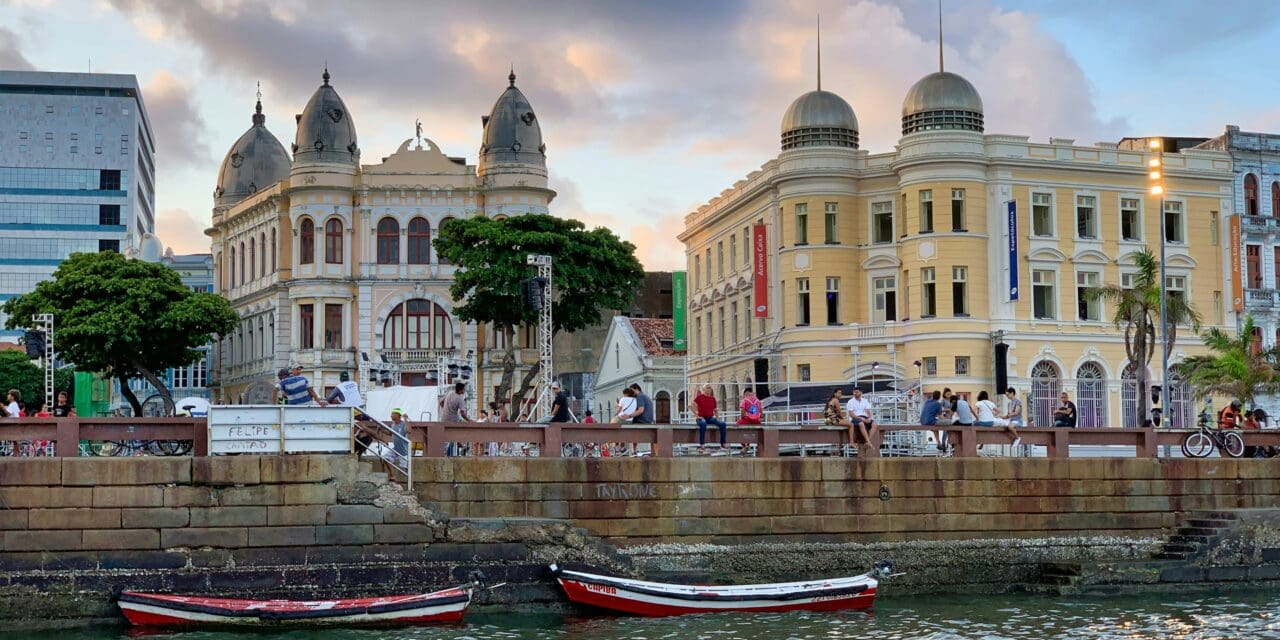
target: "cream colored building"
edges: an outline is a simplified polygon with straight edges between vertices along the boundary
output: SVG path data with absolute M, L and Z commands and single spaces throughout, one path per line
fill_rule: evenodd
M 299 116 L 291 155 L 266 127 L 260 101 L 249 128 L 225 155 L 216 186 L 211 235 L 217 289 L 243 318 L 237 330 L 220 342 L 214 378 L 219 401 L 266 401 L 277 369 L 296 361 L 319 390 L 335 385 L 341 372 L 356 374 L 364 360 L 397 364 L 406 384 L 426 384 L 441 355 L 475 353 L 480 372 L 473 378 L 485 399 L 498 382 L 501 343 L 495 343 L 493 333 L 456 319 L 449 290 L 455 267 L 439 257 L 430 242 L 443 223 L 452 218 L 546 213 L 555 193 L 547 188 L 545 153 L 538 120 L 512 74 L 488 116 L 484 116 L 478 164 L 448 155 L 420 134 L 377 163 L 363 165 L 353 117 L 332 84 L 326 68 L 320 85 Z
M 1159 252 L 1160 200 L 1149 196 L 1145 151 L 1125 151 L 1110 143 L 1084 145 L 1065 138 L 1033 143 L 1027 136 L 988 134 L 979 92 L 960 75 L 939 71 L 916 82 L 902 102 L 902 137 L 893 151 L 874 153 L 858 148 L 858 123 L 853 110 L 839 95 L 819 90 L 798 97 L 782 118 L 780 153 L 686 217 L 684 233 L 689 273 L 689 381 L 724 386 L 717 395 L 736 398 L 741 387 L 756 383 L 757 359 L 766 363 L 772 393 L 788 387 L 792 395 L 814 403 L 833 386 L 888 381 L 901 388 L 921 381 L 926 389 L 948 387 L 966 393 L 995 389 L 996 343 L 1008 345 L 1006 373 L 1009 384 L 1028 396 L 1028 413 L 1038 424 L 1047 425 L 1059 390 L 1069 391 L 1079 406 L 1082 426 L 1135 426 L 1136 384 L 1130 380 L 1122 333 L 1112 324 L 1113 307 L 1082 296 L 1091 287 L 1129 282 L 1134 253 L 1146 247 Z M 1171 293 L 1188 297 L 1209 326 L 1235 327 L 1235 316 L 1225 292 L 1230 292 L 1225 212 L 1231 212 L 1232 159 L 1226 152 L 1191 149 L 1165 156 L 1168 282 Z M 767 232 L 767 300 L 753 300 L 752 228 L 762 224 Z M 1175 349 L 1173 361 L 1201 350 L 1199 338 L 1184 328 Z M 1180 390 L 1174 397 L 1184 416 L 1191 414 L 1189 402 Z M 766 302 L 767 318 L 752 318 L 752 308 Z M 1150 367 L 1157 384 L 1161 365 L 1157 354 Z M 1017 275 L 1017 296 L 1012 300 L 1011 267 Z M 1016 230 L 1009 223 L 1009 203 L 1015 207 Z

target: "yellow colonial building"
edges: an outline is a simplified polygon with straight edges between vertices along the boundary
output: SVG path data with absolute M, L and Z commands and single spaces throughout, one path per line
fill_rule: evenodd
M 736 398 L 747 385 L 762 386 L 795 404 L 820 403 L 833 386 L 950 388 L 968 394 L 994 390 L 1002 379 L 1027 397 L 1028 416 L 1038 425 L 1049 425 L 1059 391 L 1068 391 L 1079 406 L 1081 426 L 1136 426 L 1136 386 L 1126 356 L 1123 332 L 1113 324 L 1114 308 L 1085 294 L 1090 288 L 1130 282 L 1134 253 L 1148 247 L 1158 255 L 1162 215 L 1167 225 L 1167 283 L 1170 294 L 1188 298 L 1209 326 L 1236 326 L 1229 298 L 1228 228 L 1222 212 L 1230 212 L 1232 158 L 1224 152 L 1193 149 L 1164 154 L 1166 199 L 1148 196 L 1147 152 L 1120 149 L 1115 143 L 1080 145 L 1067 138 L 1034 143 L 1025 136 L 988 134 L 980 94 L 961 75 L 940 71 L 920 79 L 903 100 L 900 142 L 892 152 L 874 154 L 859 148 L 858 122 L 851 106 L 836 94 L 818 89 L 798 97 L 782 118 L 780 154 L 686 217 L 684 233 L 689 275 L 689 384 L 720 384 L 720 397 Z M 1184 327 L 1171 360 L 1201 351 L 1199 338 Z M 1191 403 L 1181 385 L 1172 386 L 1177 423 L 1190 418 Z M 1160 358 L 1151 360 L 1151 379 L 1160 385 Z
M 480 400 L 488 400 L 497 383 L 506 346 L 501 335 L 455 318 L 449 289 L 456 268 L 436 253 L 431 240 L 448 219 L 480 216 L 501 217 L 546 212 L 555 193 L 547 188 L 545 150 L 538 120 L 512 73 L 488 115 L 481 118 L 483 128 L 477 165 L 446 153 L 419 133 L 377 163 L 362 164 L 353 117 L 324 70 L 323 81 L 298 116 L 291 154 L 268 129 L 259 101 L 249 129 L 228 150 L 217 179 L 211 230 L 216 289 L 241 316 L 240 325 L 218 343 L 213 380 L 217 401 L 270 402 L 276 370 L 296 361 L 319 390 L 336 385 L 341 373 L 367 372 L 371 366 L 392 369 L 404 385 L 433 384 L 441 356 L 474 362 L 473 381 Z M 518 346 L 532 346 L 531 338 L 521 335 Z M 535 360 L 526 355 L 518 361 L 526 366 Z

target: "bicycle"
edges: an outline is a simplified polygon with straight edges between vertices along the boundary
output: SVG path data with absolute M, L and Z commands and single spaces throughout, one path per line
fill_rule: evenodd
M 1235 430 L 1225 431 L 1219 428 L 1213 428 L 1202 422 L 1198 426 L 1197 430 L 1187 435 L 1182 444 L 1182 453 L 1189 458 L 1203 458 L 1212 453 L 1215 447 L 1221 450 L 1231 457 L 1238 458 L 1243 455 L 1245 448 L 1243 438 Z

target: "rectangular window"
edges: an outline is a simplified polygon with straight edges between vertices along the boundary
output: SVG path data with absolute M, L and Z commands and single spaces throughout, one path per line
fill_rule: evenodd
M 1219 246 L 1219 236 L 1220 232 L 1219 227 L 1219 212 L 1215 211 L 1210 212 L 1209 230 L 1210 246 Z M 1273 212 L 1273 216 L 1276 213 L 1280 213 L 1280 211 Z
M 878 202 L 872 204 L 873 236 L 873 243 L 878 244 L 885 244 L 893 242 L 893 202 Z
M 712 273 L 711 264 L 712 266 L 711 248 L 708 246 L 705 252 L 705 258 L 704 262 L 706 267 L 704 283 L 708 286 L 711 284 L 712 278 Z
M 99 173 L 99 190 L 120 190 L 121 186 L 121 170 L 101 170 Z
M 807 204 L 795 204 L 796 245 L 804 245 L 808 244 L 807 235 Z
M 1137 277 L 1137 273 L 1121 273 L 1120 278 L 1120 285 L 1121 289 L 1129 290 L 1134 288 L 1134 285 Z
M 750 341 L 752 338 L 752 323 L 753 311 L 751 303 L 751 297 L 750 292 L 744 295 L 742 308 L 744 313 L 745 319 L 744 327 L 745 331 L 744 337 L 746 341 Z
M 797 376 L 800 382 L 807 382 L 811 381 L 811 366 L 808 364 L 797 364 Z
M 1121 233 L 1121 239 L 1124 241 L 1141 241 L 1140 199 L 1134 198 L 1121 198 L 1120 203 Z
M 743 266 L 750 267 L 753 252 L 750 233 L 750 228 L 744 228 L 742 236 L 743 238 L 742 244 L 743 248 Z
M 937 358 L 933 356 L 927 356 L 922 358 L 923 370 L 923 374 L 929 376 L 937 376 Z
M 1280 247 L 1275 247 L 1273 250 L 1273 268 L 1275 281 L 1274 288 L 1280 291 Z
M 1178 201 L 1166 201 L 1164 204 L 1164 220 L 1166 241 L 1170 243 L 1177 243 L 1179 244 L 1184 242 L 1183 226 L 1183 203 Z
M 723 241 L 717 242 L 717 280 L 722 280 L 724 277 L 724 245 Z
M 837 277 L 826 277 L 826 301 L 827 325 L 837 325 L 840 323 L 839 316 L 839 287 L 840 279 Z
M 879 322 L 896 321 L 896 287 L 895 276 L 873 278 L 873 322 Z
M 311 304 L 300 304 L 299 349 L 314 349 L 314 329 L 315 325 L 314 312 L 314 306 Z
M 810 297 L 809 282 L 808 278 L 799 278 L 796 280 L 797 292 L 797 326 L 806 326 L 810 324 Z
M 693 259 L 693 283 L 695 287 L 701 282 L 701 271 L 700 256 L 694 254 Z
M 722 306 L 718 308 L 718 338 L 719 348 L 722 352 L 726 347 L 725 314 L 725 308 Z
M 1077 293 L 1078 319 L 1082 321 L 1101 321 L 1101 299 L 1091 296 L 1091 292 L 1100 288 L 1101 284 L 1100 274 L 1095 272 L 1078 272 L 1077 277 Z
M 342 349 L 342 304 L 324 304 L 324 340 L 326 349 Z
M 922 190 L 919 192 L 920 210 L 920 233 L 931 233 L 933 230 L 933 213 L 932 190 Z
M 839 244 L 837 223 L 838 219 L 838 204 L 833 202 L 827 202 L 824 206 L 824 220 L 825 244 Z
M 1055 275 L 1053 271 L 1045 270 L 1032 270 L 1033 296 L 1033 318 L 1038 319 L 1056 319 L 1055 291 Z
M 1168 276 L 1165 278 L 1166 286 L 1166 294 L 1169 299 L 1171 308 L 1173 305 L 1173 300 L 1181 301 L 1184 305 L 1186 303 L 1187 289 L 1187 278 L 1184 276 Z
M 953 315 L 959 317 L 968 317 L 967 292 L 967 267 L 959 266 L 952 267 L 952 285 Z
M 955 375 L 960 376 L 969 375 L 970 365 L 970 356 L 955 356 Z
M 1039 237 L 1050 237 L 1055 236 L 1052 206 L 1052 195 L 1047 193 L 1032 193 L 1032 217 L 1033 235 Z
M 98 242 L 98 251 L 101 252 L 110 251 L 119 253 L 120 249 L 120 240 L 112 239 L 100 239 Z
M 1222 324 L 1222 291 L 1213 291 L 1213 319 L 1215 324 Z
M 1077 229 L 1077 237 L 1083 239 L 1098 239 L 1098 225 L 1096 203 L 1096 196 L 1077 196 L 1076 201 Z
M 953 231 L 966 231 L 965 208 L 965 189 L 951 189 L 952 198 L 951 202 L 952 226 Z
M 922 300 L 921 317 L 934 317 L 936 314 L 936 269 L 931 267 L 921 269 L 922 293 Z
M 104 205 L 99 205 L 99 225 L 120 225 L 120 205 Z
M 736 235 L 731 235 L 729 239 L 729 267 L 731 271 L 737 266 L 737 239 Z
M 730 316 L 731 338 L 731 342 L 735 345 L 739 343 L 739 308 L 737 302 L 732 302 L 730 307 L 731 311 Z

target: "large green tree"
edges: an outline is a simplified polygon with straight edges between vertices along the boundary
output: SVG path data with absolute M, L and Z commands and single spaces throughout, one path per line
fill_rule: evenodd
M 1161 291 L 1159 260 L 1148 248 L 1144 248 L 1133 257 L 1137 271 L 1133 276 L 1130 289 L 1113 284 L 1092 290 L 1090 296 L 1104 300 L 1114 306 L 1113 321 L 1117 327 L 1123 328 L 1127 358 L 1134 369 L 1138 385 L 1138 419 L 1140 424 L 1127 426 L 1140 426 L 1147 416 L 1150 393 L 1150 381 L 1147 371 L 1151 360 L 1159 346 L 1156 335 L 1161 323 L 1160 295 Z M 1176 342 L 1179 325 L 1187 325 L 1198 332 L 1201 320 L 1199 314 L 1182 296 L 1167 296 L 1169 329 L 1168 335 L 1163 336 L 1165 353 L 1170 355 Z
M 1277 361 L 1280 356 L 1276 349 L 1262 350 L 1253 334 L 1255 326 L 1253 316 L 1247 316 L 1243 328 L 1237 335 L 1233 336 L 1216 327 L 1211 329 L 1202 336 L 1203 343 L 1211 350 L 1209 354 L 1191 357 L 1178 364 L 1177 369 L 1184 379 L 1188 381 L 1198 396 L 1220 395 L 1241 401 L 1244 406 L 1252 406 L 1258 394 L 1280 392 L 1280 373 L 1277 369 Z
M 605 228 L 587 229 L 583 222 L 546 215 L 522 215 L 499 220 L 485 217 L 452 220 L 444 224 L 434 245 L 440 255 L 460 267 L 451 288 L 455 313 L 462 321 L 486 323 L 506 335 L 506 345 L 513 345 L 514 330 L 521 325 L 537 325 L 537 313 L 521 304 L 521 282 L 536 274 L 525 262 L 528 254 L 543 254 L 553 256 L 553 332 L 576 331 L 601 322 L 601 309 L 627 309 L 645 274 L 635 255 L 635 247 Z M 540 371 L 537 364 L 524 375 L 518 392 L 510 394 L 516 365 L 514 348 L 508 348 L 503 358 L 503 375 L 496 397 L 510 398 L 517 408 Z
M 119 380 L 121 391 L 137 416 L 141 414 L 141 404 L 128 385 L 129 379 L 144 378 L 159 391 L 170 413 L 174 406 L 169 390 L 158 374 L 170 367 L 189 365 L 204 355 L 197 349 L 233 329 L 238 318 L 225 299 L 210 293 L 196 293 L 182 283 L 177 272 L 164 265 L 126 258 L 116 252 L 76 253 L 62 263 L 51 279 L 39 283 L 33 292 L 10 299 L 4 305 L 10 329 L 27 327 L 33 314 L 52 313 L 55 318 L 55 347 L 64 359 L 75 363 L 79 370 L 101 371 Z
M 25 351 L 19 350 L 0 351 L 0 398 L 10 389 L 16 389 L 21 393 L 23 400 L 30 406 L 34 406 L 31 402 L 37 398 L 43 399 L 45 393 L 44 376 L 43 371 L 26 356 Z

